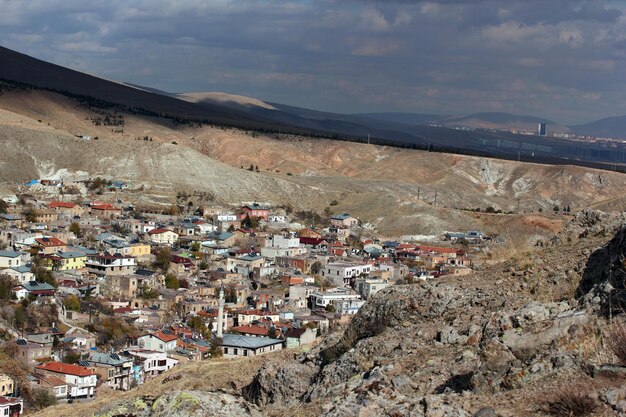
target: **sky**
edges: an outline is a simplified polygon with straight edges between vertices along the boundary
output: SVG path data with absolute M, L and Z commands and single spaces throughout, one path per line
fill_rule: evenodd
M 543 117 L 565 124 L 577 124 L 626 112 L 626 0 L 439 0 L 421 1 L 399 0 L 102 0 L 0 0 L 0 45 L 51 62 L 109 79 L 123 81 L 173 92 L 217 91 L 245 95 L 268 101 L 342 113 L 371 112 L 405 112 L 451 114 L 498 111 Z

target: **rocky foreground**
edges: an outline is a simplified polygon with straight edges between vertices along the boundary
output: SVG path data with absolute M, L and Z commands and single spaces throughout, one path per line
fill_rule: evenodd
M 249 384 L 241 386 L 233 382 L 229 389 L 216 391 L 174 391 L 158 397 L 146 396 L 114 401 L 93 414 L 99 416 L 205 416 L 214 415 L 247 416 L 272 415 L 467 417 L 550 415 L 625 415 L 626 406 L 626 355 L 616 355 L 615 341 L 626 343 L 626 328 L 620 325 L 625 298 L 626 229 L 624 216 L 588 211 L 576 215 L 561 234 L 527 252 L 511 252 L 511 261 L 466 277 L 450 278 L 411 285 L 393 286 L 378 294 L 362 308 L 343 332 L 330 335 L 311 351 L 288 357 L 268 357 Z

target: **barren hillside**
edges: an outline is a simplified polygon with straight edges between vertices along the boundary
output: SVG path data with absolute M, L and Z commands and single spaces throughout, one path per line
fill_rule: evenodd
M 211 191 L 222 204 L 255 200 L 320 212 L 334 200 L 340 202 L 333 210 L 351 212 L 389 236 L 439 233 L 448 229 L 482 228 L 489 232 L 539 234 L 544 230 L 526 228 L 526 216 L 498 216 L 472 213 L 462 209 L 495 207 L 504 211 L 550 213 L 554 205 L 569 206 L 576 209 L 592 205 L 603 208 L 607 203 L 614 207 L 621 205 L 621 196 L 626 195 L 626 175 L 571 166 L 549 166 L 409 150 L 284 135 L 276 137 L 238 130 L 206 126 L 175 125 L 170 121 L 95 109 L 55 93 L 32 90 L 6 92 L 0 96 L 0 142 L 4 151 L 0 163 L 3 183 L 14 186 L 30 179 L 50 176 L 56 173 L 83 171 L 92 176 L 103 175 L 130 181 L 137 186 L 144 185 L 144 194 L 160 202 L 171 201 L 178 190 Z M 97 122 L 108 116 L 124 121 L 122 126 L 107 126 Z M 258 166 L 260 173 L 247 171 L 249 165 Z M 87 135 L 98 140 L 82 141 L 78 136 Z

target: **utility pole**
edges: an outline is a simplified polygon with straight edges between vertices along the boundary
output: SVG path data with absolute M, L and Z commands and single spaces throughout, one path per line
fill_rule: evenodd
M 438 191 L 437 188 L 435 191 L 434 204 L 432 204 L 436 206 L 437 200 L 437 195 Z
M 519 214 L 520 210 L 520 198 L 518 198 L 517 201 L 517 211 Z
M 420 200 L 420 188 L 418 188 L 417 195 L 417 199 Z

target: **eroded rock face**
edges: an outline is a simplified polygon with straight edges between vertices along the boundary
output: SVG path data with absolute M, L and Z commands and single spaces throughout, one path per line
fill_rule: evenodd
M 319 366 L 311 362 L 303 363 L 298 361 L 294 361 L 289 363 L 278 365 L 274 363 L 269 363 L 263 366 L 258 372 L 252 383 L 243 389 L 243 394 L 246 399 L 259 405 L 278 403 L 283 404 L 287 404 L 301 401 L 305 393 L 309 390 L 319 371 Z

